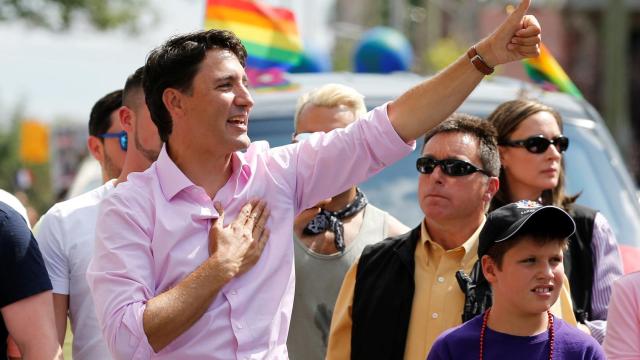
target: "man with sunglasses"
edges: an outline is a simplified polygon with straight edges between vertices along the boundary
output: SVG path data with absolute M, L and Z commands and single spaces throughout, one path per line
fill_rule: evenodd
M 98 204 L 113 191 L 118 177 L 122 175 L 123 166 L 132 149 L 128 149 L 128 137 L 121 123 L 120 114 L 132 101 L 132 92 L 135 87 L 141 87 L 140 80 L 129 78 L 124 89 L 109 93 L 99 100 L 93 107 L 90 115 L 88 149 L 100 164 L 103 176 L 103 185 L 95 189 L 63 202 L 57 203 L 43 216 L 35 227 L 34 232 L 41 249 L 53 287 L 53 297 L 59 343 L 63 346 L 69 318 L 73 332 L 72 354 L 75 359 L 109 359 L 110 355 L 104 343 L 96 317 L 94 307 L 85 278 L 85 273 L 93 252 Z
M 71 322 L 74 335 L 73 340 L 73 358 L 78 359 L 109 359 L 111 356 L 103 340 L 85 277 L 86 270 L 93 253 L 98 207 L 101 201 L 111 193 L 119 182 L 125 181 L 130 172 L 145 170 L 157 157 L 161 144 L 157 131 L 151 120 L 145 103 L 142 88 L 142 67 L 127 79 L 124 89 L 108 94 L 95 105 L 91 113 L 90 128 L 91 137 L 89 144 L 99 148 L 98 152 L 105 154 L 112 151 L 117 151 L 126 154 L 117 165 L 118 171 L 107 158 L 115 159 L 116 157 L 103 156 L 101 163 L 103 173 L 108 180 L 100 187 L 69 200 L 54 205 L 43 217 L 36 227 L 36 234 L 53 284 L 54 304 L 59 340 L 63 345 L 66 331 L 67 316 Z M 127 146 L 129 136 L 133 140 L 131 146 Z
M 327 359 L 424 359 L 436 338 L 444 331 L 461 323 L 465 297 L 456 280 L 456 272 L 462 268 L 468 274 L 477 259 L 478 235 L 485 221 L 485 215 L 491 200 L 499 185 L 500 160 L 493 127 L 485 121 L 469 115 L 454 114 L 449 119 L 426 134 L 421 157 L 415 163 L 419 173 L 418 188 L 418 200 L 425 217 L 420 226 L 405 234 L 365 248 L 358 262 L 352 266 L 345 278 L 334 310 Z M 565 290 L 562 309 L 555 310 L 573 323 L 569 295 Z
M 118 117 L 118 110 L 122 105 L 123 90 L 120 89 L 109 93 L 96 102 L 91 111 L 89 119 L 89 137 L 87 142 L 87 146 L 90 153 L 100 164 L 102 172 L 103 183 L 116 178 L 120 175 L 127 148 L 127 135 L 123 130 Z
M 88 242 L 92 245 L 95 231 L 95 214 L 84 210 L 85 206 L 90 208 L 105 195 L 98 190 L 112 189 L 114 180 L 120 175 L 126 152 L 127 138 L 118 118 L 118 110 L 122 105 L 124 90 L 120 89 L 108 93 L 97 101 L 92 108 L 89 116 L 87 148 L 91 154 L 100 164 L 104 185 L 90 193 L 98 194 L 97 200 L 87 196 L 54 205 L 40 220 L 34 228 L 34 233 L 40 243 L 47 268 L 52 279 L 54 304 L 56 308 L 56 322 L 61 347 L 64 342 L 69 301 L 69 293 L 77 291 L 76 284 L 70 284 L 71 281 L 83 283 L 86 291 L 75 297 L 71 309 L 78 309 L 78 303 L 84 303 L 89 296 L 83 274 L 90 257 L 86 252 L 93 247 L 82 246 L 78 247 L 71 246 L 71 241 Z M 99 332 L 83 331 L 74 338 L 74 357 L 77 352 L 75 347 L 82 346 L 94 358 L 103 358 L 107 353 L 96 348 L 101 341 L 95 337 Z M 79 317 L 72 317 L 74 323 L 95 322 L 92 306 L 84 309 L 85 314 Z M 60 245 L 53 250 L 48 247 L 51 239 L 55 239 L 55 245 Z M 76 267 L 70 268 L 70 264 L 76 264 L 83 270 L 81 274 Z M 70 234 L 65 233 L 64 225 L 70 225 Z M 70 215 L 77 209 L 84 209 L 76 215 Z M 55 278 L 54 273 L 63 274 L 61 278 Z M 76 345 L 91 341 L 95 344 Z M 75 249 L 78 253 L 70 254 L 71 249 Z M 66 241 L 70 242 L 66 246 L 62 245 Z M 55 256 L 59 261 L 52 260 Z M 79 358 L 84 358 L 80 352 Z M 102 350 L 106 349 L 102 344 Z M 76 222 L 72 221 L 76 217 Z
M 290 328 L 287 343 L 290 359 L 325 360 L 330 323 L 335 302 L 345 273 L 366 246 L 380 241 L 390 236 L 396 236 L 406 232 L 410 229 L 388 213 L 368 203 L 366 196 L 356 185 L 305 210 L 294 219 L 294 243 L 296 286 Z M 338 84 L 327 84 L 299 97 L 295 113 L 293 142 L 303 141 L 317 132 L 325 133 L 337 128 L 344 128 L 366 114 L 366 108 L 363 95 L 350 87 Z

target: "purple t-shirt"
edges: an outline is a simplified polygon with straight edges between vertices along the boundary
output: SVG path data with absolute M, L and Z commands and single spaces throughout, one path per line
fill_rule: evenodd
M 485 332 L 484 347 L 484 359 L 497 359 L 516 358 L 520 360 L 537 360 L 549 358 L 549 331 L 533 336 L 516 336 L 497 332 L 487 328 Z M 454 359 L 458 360 L 471 359 L 479 359 L 479 339 L 482 322 L 482 314 L 463 324 L 442 333 L 435 342 L 426 360 Z M 554 326 L 555 334 L 553 359 L 579 360 L 584 359 L 606 359 L 602 349 L 595 339 L 560 319 L 554 317 Z

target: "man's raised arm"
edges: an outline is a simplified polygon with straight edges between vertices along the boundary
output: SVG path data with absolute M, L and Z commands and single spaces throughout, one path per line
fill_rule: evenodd
M 461 105 L 464 100 L 479 83 L 485 75 L 471 61 L 472 56 L 465 54 L 441 72 L 411 89 L 388 105 L 388 112 L 391 123 L 402 139 L 407 141 L 416 139 L 446 118 Z M 499 65 L 529 57 L 536 57 L 539 53 L 539 44 L 541 40 L 541 27 L 534 16 L 526 14 L 530 4 L 531 0 L 522 0 L 519 5 L 495 31 L 473 47 L 481 59 L 476 58 L 475 62 L 481 67 L 492 68 Z

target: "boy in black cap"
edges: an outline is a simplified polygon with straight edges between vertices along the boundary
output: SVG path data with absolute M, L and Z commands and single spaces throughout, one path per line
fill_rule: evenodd
M 563 282 L 563 251 L 567 246 L 568 238 L 576 229 L 571 216 L 561 209 L 553 206 L 543 206 L 533 201 L 520 201 L 500 208 L 489 214 L 486 223 L 479 236 L 478 257 L 481 262 L 483 275 L 491 286 L 493 294 L 493 305 L 484 313 L 463 324 L 444 333 L 437 339 L 427 359 L 495 359 L 516 358 L 520 360 L 535 359 L 606 359 L 603 351 L 598 343 L 591 337 L 552 315 L 548 310 L 557 299 Z

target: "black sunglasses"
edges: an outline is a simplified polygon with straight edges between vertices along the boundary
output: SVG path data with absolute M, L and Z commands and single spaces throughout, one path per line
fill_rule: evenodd
M 104 139 L 107 138 L 118 138 L 120 147 L 123 151 L 126 151 L 128 147 L 128 139 L 126 131 L 120 131 L 122 132 L 112 133 L 105 133 L 97 136 Z
M 491 177 L 492 175 L 486 171 L 477 167 L 472 164 L 462 160 L 454 159 L 448 159 L 438 160 L 430 156 L 426 156 L 417 159 L 416 163 L 416 167 L 419 172 L 423 174 L 431 174 L 438 165 L 446 176 L 459 177 L 464 176 L 479 172 L 488 176 Z
M 552 139 L 548 139 L 541 135 L 533 136 L 523 140 L 505 141 L 500 143 L 499 145 L 515 147 L 524 147 L 528 151 L 535 154 L 539 154 L 544 153 L 552 143 L 561 154 L 568 149 L 569 145 L 569 139 L 565 136 L 561 135 L 556 137 Z

